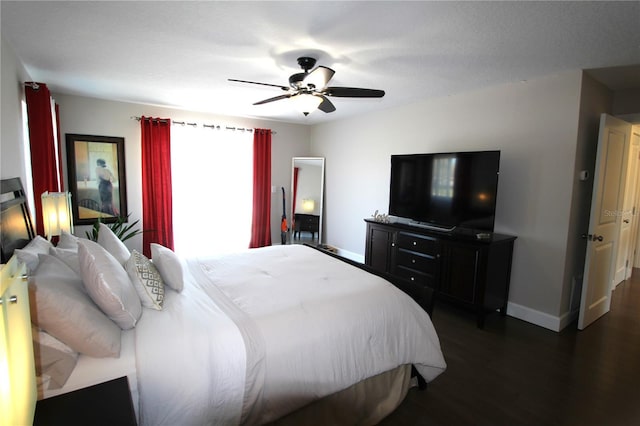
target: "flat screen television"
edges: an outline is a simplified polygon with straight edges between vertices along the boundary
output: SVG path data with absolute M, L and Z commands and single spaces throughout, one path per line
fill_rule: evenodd
M 482 231 L 493 231 L 494 225 L 500 158 L 500 151 L 477 151 L 471 152 L 395 155 L 391 155 L 391 168 L 389 210 L 389 215 L 408 219 L 415 223 L 450 231 L 458 227 Z

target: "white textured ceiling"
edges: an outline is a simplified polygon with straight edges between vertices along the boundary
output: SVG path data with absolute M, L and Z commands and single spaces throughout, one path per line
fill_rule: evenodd
M 19 57 L 34 80 L 48 84 L 53 92 L 164 106 L 229 115 L 253 117 L 311 124 L 408 103 L 424 98 L 445 96 L 493 85 L 526 80 L 561 71 L 624 66 L 630 81 L 622 83 L 605 70 L 603 79 L 612 77 L 616 85 L 634 85 L 639 81 L 640 47 L 640 2 L 368 2 L 360 1 L 338 2 L 301 1 L 295 2 L 125 1 L 43 2 L 1 1 L 2 36 Z M 328 114 L 317 110 L 305 118 L 286 100 L 254 107 L 251 103 L 283 93 L 281 89 L 227 82 L 231 78 L 286 85 L 289 75 L 300 71 L 296 62 L 298 56 L 312 56 L 337 72 L 329 85 L 384 89 L 387 95 L 381 99 L 357 99 L 331 98 L 338 111 Z

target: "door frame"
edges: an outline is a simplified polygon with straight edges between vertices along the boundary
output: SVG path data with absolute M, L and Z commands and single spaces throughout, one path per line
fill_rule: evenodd
M 613 285 L 613 289 L 626 280 L 630 278 L 634 264 L 637 242 L 638 221 L 636 217 L 639 190 L 638 186 L 640 182 L 638 178 L 640 174 L 640 136 L 634 138 L 634 126 L 632 126 L 628 142 L 628 151 L 627 168 L 622 210 L 617 213 L 621 215 L 622 222 L 628 220 L 631 222 L 628 230 L 626 250 L 621 246 L 618 247 L 615 268 L 616 267 Z M 620 225 L 619 242 L 623 242 L 624 223 Z M 621 256 L 626 261 L 624 265 L 620 265 Z

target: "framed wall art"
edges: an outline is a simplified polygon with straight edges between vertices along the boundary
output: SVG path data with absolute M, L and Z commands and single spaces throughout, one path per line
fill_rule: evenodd
M 101 136 L 74 134 L 66 134 L 68 177 L 75 225 L 93 225 L 99 217 L 103 223 L 114 223 L 118 217 L 127 217 L 126 178 L 125 173 L 124 138 L 120 137 Z

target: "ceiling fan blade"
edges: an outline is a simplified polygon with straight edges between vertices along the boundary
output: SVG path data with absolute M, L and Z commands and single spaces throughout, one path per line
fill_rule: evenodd
M 335 71 L 327 67 L 319 66 L 307 74 L 304 78 L 303 83 L 308 86 L 312 85 L 319 90 L 323 89 L 328 83 L 335 73 Z
M 228 79 L 228 81 L 252 84 L 267 86 L 280 88 L 283 90 L 288 91 L 290 88 L 286 86 L 278 85 L 274 84 L 257 82 L 251 81 L 242 80 L 234 79 Z
M 263 100 L 255 103 L 252 105 L 260 105 L 280 100 L 289 98 L 293 96 L 292 94 L 283 94 L 285 95 L 281 95 Z
M 318 109 L 326 113 L 329 113 L 335 111 L 336 109 L 332 102 L 325 96 L 319 95 L 322 99 L 322 102 L 319 104 Z
M 323 92 L 326 96 L 341 97 L 366 98 L 380 98 L 384 96 L 385 92 L 384 90 L 370 89 L 359 88 L 345 87 L 327 87 Z

